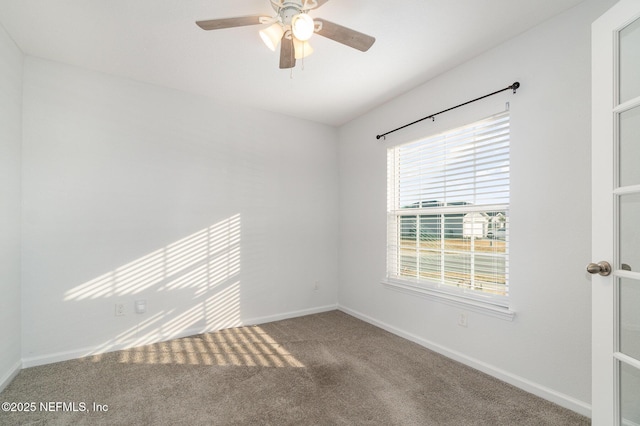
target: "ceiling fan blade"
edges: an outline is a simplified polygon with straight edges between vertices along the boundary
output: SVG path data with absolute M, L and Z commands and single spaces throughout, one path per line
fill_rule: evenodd
M 295 57 L 294 47 L 292 38 L 287 38 L 285 34 L 281 40 L 280 61 L 280 69 L 287 69 L 295 67 L 296 62 Z
M 322 28 L 316 33 L 320 35 L 361 51 L 365 52 L 375 43 L 375 38 L 373 37 L 323 19 L 315 18 L 314 22 L 322 24 Z
M 217 19 L 201 21 L 197 21 L 196 24 L 204 30 L 214 30 L 260 24 L 260 20 L 261 16 L 249 16 L 230 18 Z
M 329 1 L 330 0 L 315 0 L 315 1 L 317 5 L 315 7 L 311 8 L 311 10 L 316 9 L 320 7 Z

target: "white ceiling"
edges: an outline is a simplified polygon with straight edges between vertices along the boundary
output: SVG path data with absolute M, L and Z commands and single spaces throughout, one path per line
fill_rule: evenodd
M 257 14 L 274 15 L 269 0 L 0 0 L 0 22 L 22 50 L 26 54 L 133 79 L 332 125 L 341 125 L 373 108 L 547 19 L 581 2 L 577 0 L 332 0 L 310 14 L 376 37 L 376 42 L 368 52 L 364 53 L 316 35 L 310 40 L 315 52 L 291 71 L 278 69 L 279 56 L 265 47 L 258 35 L 261 25 L 203 32 L 194 21 Z

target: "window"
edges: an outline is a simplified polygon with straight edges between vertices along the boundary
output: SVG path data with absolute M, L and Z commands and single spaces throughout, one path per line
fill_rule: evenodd
M 506 308 L 509 289 L 509 235 L 510 161 L 509 112 L 504 112 L 472 124 L 425 139 L 388 149 L 388 190 L 387 283 L 425 291 L 451 299 L 475 302 Z

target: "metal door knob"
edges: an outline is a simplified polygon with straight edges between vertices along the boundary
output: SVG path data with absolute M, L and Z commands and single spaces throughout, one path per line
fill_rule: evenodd
M 608 262 L 604 261 L 602 261 L 598 263 L 589 263 L 586 268 L 588 273 L 592 274 L 596 274 L 596 273 L 602 276 L 606 276 L 610 275 L 611 271 L 611 266 Z

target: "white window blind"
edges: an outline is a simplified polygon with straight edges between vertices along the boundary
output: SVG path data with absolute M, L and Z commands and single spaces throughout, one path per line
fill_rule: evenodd
M 388 251 L 387 279 L 484 300 L 489 298 L 496 304 L 505 306 L 508 293 L 508 244 L 510 183 L 509 178 L 509 112 L 504 112 L 480 121 L 422 140 L 390 148 L 388 152 Z

